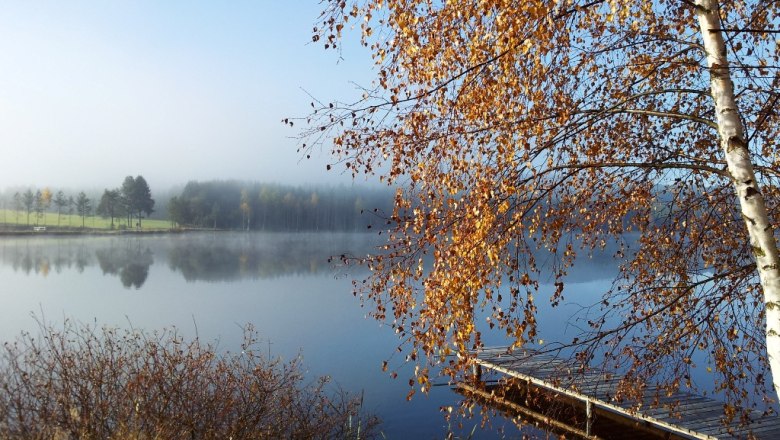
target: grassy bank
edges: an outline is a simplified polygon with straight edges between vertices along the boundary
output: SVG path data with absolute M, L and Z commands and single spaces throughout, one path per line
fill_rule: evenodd
M 48 212 L 39 218 L 34 212 L 29 215 L 29 225 L 26 212 L 21 212 L 5 209 L 0 209 L 0 230 L 11 231 L 32 231 L 33 226 L 45 226 L 47 231 L 70 232 L 78 232 L 84 229 L 97 230 L 111 230 L 111 220 L 98 216 L 87 216 L 84 220 L 84 225 L 82 229 L 82 218 L 77 215 L 63 214 L 59 216 L 55 213 Z M 170 229 L 170 222 L 166 220 L 144 219 L 142 222 L 143 230 L 165 230 Z M 121 230 L 135 229 L 134 224 L 128 228 L 126 222 L 121 219 L 114 219 L 114 230 Z

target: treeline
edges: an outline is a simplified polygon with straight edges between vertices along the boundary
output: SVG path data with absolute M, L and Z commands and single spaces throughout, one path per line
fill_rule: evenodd
M 105 189 L 96 210 L 97 214 L 111 219 L 111 228 L 114 229 L 114 219 L 122 219 L 126 220 L 126 226 L 131 226 L 135 217 L 136 221 L 136 226 L 140 228 L 145 214 L 150 215 L 154 210 L 155 201 L 152 197 L 150 188 L 144 177 L 140 175 L 135 178 L 131 176 L 127 176 L 120 187 L 112 190 Z
M 72 195 L 66 195 L 64 191 L 60 190 L 55 194 L 49 187 L 33 191 L 31 187 L 24 191 L 17 191 L 13 194 L 11 207 L 16 213 L 16 224 L 20 223 L 19 218 L 20 215 L 25 216 L 27 226 L 33 224 L 37 227 L 44 218 L 46 212 L 53 212 L 57 214 L 57 226 L 60 226 L 61 217 L 64 215 L 69 215 L 77 214 L 82 217 L 82 227 L 84 218 L 91 213 L 92 207 L 91 201 L 84 192 L 79 192 L 75 197 Z
M 8 204 L 8 200 L 2 200 L 3 207 L 11 208 L 16 214 L 15 224 L 37 225 L 62 227 L 62 217 L 77 214 L 81 219 L 81 226 L 85 227 L 86 218 L 94 213 L 107 219 L 111 218 L 111 228 L 115 228 L 114 219 L 124 219 L 124 227 L 130 227 L 135 219 L 135 225 L 140 227 L 142 218 L 151 214 L 154 210 L 155 201 L 151 196 L 151 191 L 145 179 L 140 175 L 136 177 L 127 176 L 120 187 L 111 190 L 105 189 L 101 197 L 89 197 L 83 190 L 75 195 L 68 195 L 62 190 L 55 192 L 47 187 L 40 189 L 31 188 L 15 191 Z M 46 213 L 56 214 L 56 222 L 46 225 Z M 20 217 L 24 217 L 24 223 L 20 222 Z M 5 199 L 9 198 L 7 194 Z
M 274 184 L 233 181 L 210 181 L 206 182 L 190 181 L 180 195 L 172 197 L 167 204 L 170 220 L 180 226 L 227 229 L 280 231 L 353 231 L 364 230 L 374 225 L 383 223 L 383 218 L 392 208 L 392 194 L 385 189 L 376 189 L 345 187 L 297 187 Z

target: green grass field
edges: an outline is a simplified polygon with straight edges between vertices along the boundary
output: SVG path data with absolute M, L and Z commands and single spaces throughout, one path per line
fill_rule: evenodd
M 35 213 L 31 213 L 29 217 L 29 227 L 38 226 L 45 226 L 48 228 L 76 229 L 82 227 L 82 220 L 80 216 L 64 214 L 60 216 L 58 225 L 58 214 L 49 212 L 38 218 Z M 0 209 L 0 224 L 15 229 L 26 229 L 28 226 L 27 213 L 4 209 Z M 90 229 L 103 229 L 110 230 L 111 226 L 111 220 L 98 216 L 89 216 L 85 218 L 84 227 Z M 144 230 L 149 230 L 170 229 L 170 222 L 166 220 L 143 219 L 142 224 Z M 121 219 L 114 219 L 115 229 L 126 228 L 126 222 Z

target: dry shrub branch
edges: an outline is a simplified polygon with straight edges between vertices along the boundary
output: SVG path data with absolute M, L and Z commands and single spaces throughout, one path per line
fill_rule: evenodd
M 149 333 L 137 330 L 102 327 L 66 321 L 61 329 L 39 320 L 39 336 L 24 332 L 12 343 L 4 343 L 0 358 L 0 439 L 25 439 L 77 438 L 82 439 L 162 439 L 337 438 L 370 438 L 375 432 L 377 417 L 362 414 L 362 398 L 329 390 L 327 378 L 310 381 L 304 377 L 298 359 L 287 362 L 261 355 L 257 348 L 258 336 L 250 325 L 246 327 L 241 353 L 220 353 L 214 343 L 202 343 L 197 337 L 187 342 L 175 329 Z

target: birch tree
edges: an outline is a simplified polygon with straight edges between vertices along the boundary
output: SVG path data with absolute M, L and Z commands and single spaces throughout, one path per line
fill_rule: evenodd
M 748 239 L 754 256 L 756 269 L 763 292 L 766 324 L 766 348 L 776 396 L 780 396 L 780 258 L 772 224 L 755 174 L 751 156 L 762 153 L 751 153 L 746 140 L 745 132 L 735 95 L 724 34 L 721 23 L 719 2 L 711 0 L 703 0 L 695 4 L 710 74 L 711 92 L 718 129 L 719 141 L 724 154 L 727 168 L 734 186 L 748 234 Z M 757 30 L 744 28 L 736 30 L 749 32 Z M 764 111 L 773 111 L 771 107 Z
M 465 373 L 486 332 L 498 332 L 516 348 L 537 342 L 537 305 L 540 297 L 556 306 L 577 296 L 566 288 L 566 271 L 581 258 L 614 242 L 618 275 L 581 334 L 555 347 L 574 350 L 581 365 L 599 362 L 628 371 L 620 395 L 634 398 L 648 381 L 659 381 L 666 389 L 695 386 L 690 375 L 701 353 L 717 376 L 715 387 L 731 400 L 744 402 L 753 387 L 774 396 L 768 366 L 780 381 L 778 256 L 774 227 L 779 212 L 778 99 L 777 2 L 689 0 L 629 1 L 604 0 L 498 1 L 363 0 L 329 2 L 312 40 L 339 51 L 343 32 L 357 27 L 376 64 L 376 79 L 357 102 L 316 102 L 301 137 L 304 152 L 325 145 L 334 151 L 333 168 L 379 176 L 386 184 L 398 187 L 385 250 L 363 261 L 373 272 L 355 286 L 377 319 L 389 322 L 400 337 L 408 359 L 418 363 L 417 382 L 427 391 L 431 367 L 440 366 L 455 378 Z M 447 363 L 447 354 L 458 354 L 456 363 Z M 539 280 L 554 277 L 550 289 Z M 542 268 L 540 257 L 555 264 Z
M 68 204 L 68 200 L 62 190 L 57 192 L 53 202 L 56 208 L 57 212 L 57 226 L 60 226 L 61 217 L 63 210 Z
M 92 203 L 90 199 L 89 199 L 84 192 L 80 192 L 77 197 L 75 201 L 76 211 L 82 219 L 82 228 L 86 227 L 85 226 L 85 220 L 86 216 L 89 216 L 92 211 Z
M 14 209 L 16 212 L 16 222 L 14 223 L 18 224 L 19 222 L 19 216 L 24 207 L 24 204 L 22 198 L 22 196 L 18 191 L 14 193 L 13 199 L 13 203 Z
M 37 190 L 34 196 L 33 208 L 36 214 L 36 218 L 35 223 L 36 227 L 38 225 L 41 218 L 43 217 L 45 209 L 45 204 L 41 190 Z
M 27 227 L 30 223 L 29 217 L 30 219 L 30 214 L 33 210 L 35 203 L 36 198 L 34 194 L 31 189 L 27 189 L 22 195 L 22 199 L 23 205 L 26 211 L 27 217 Z
M 249 231 L 251 222 L 251 209 L 249 192 L 245 189 L 241 190 L 240 206 L 240 210 L 242 214 L 242 224 L 241 226 L 242 230 Z

